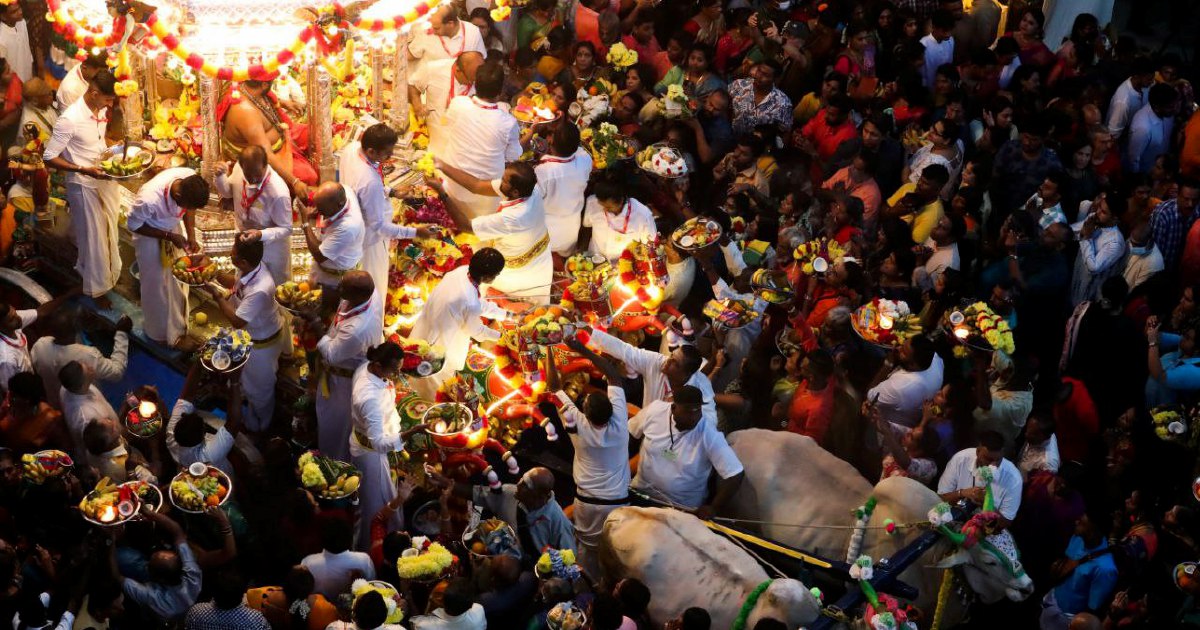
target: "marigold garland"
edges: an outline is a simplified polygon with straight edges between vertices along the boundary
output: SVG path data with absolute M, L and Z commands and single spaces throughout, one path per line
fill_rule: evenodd
M 618 274 L 620 283 L 630 290 L 643 307 L 650 311 L 655 311 L 662 303 L 664 295 L 658 283 L 665 284 L 665 271 L 660 275 L 654 268 L 652 259 L 661 256 L 665 257 L 665 249 L 660 236 L 656 234 L 647 242 L 636 241 L 628 245 L 622 252 L 618 260 Z

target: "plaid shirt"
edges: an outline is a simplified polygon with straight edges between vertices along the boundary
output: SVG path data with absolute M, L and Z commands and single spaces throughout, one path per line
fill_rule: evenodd
M 780 90 L 776 88 L 760 103 L 756 103 L 752 79 L 740 79 L 729 84 L 729 92 L 732 102 L 733 119 L 732 124 L 735 135 L 751 133 L 755 127 L 761 124 L 772 124 L 777 125 L 781 133 L 787 133 L 792 127 L 792 105 L 790 99 Z
M 1028 160 L 1024 157 L 1019 140 L 1010 140 L 1001 147 L 995 159 L 995 190 L 1001 191 L 1002 198 L 993 200 L 998 201 L 1002 210 L 1007 211 L 1017 208 L 1034 194 L 1050 172 L 1063 168 L 1056 153 L 1048 148 L 1044 148 L 1036 159 Z
M 223 610 L 215 606 L 214 602 L 203 602 L 195 605 L 189 610 L 184 623 L 185 630 L 224 630 L 228 629 L 249 630 L 270 630 L 271 627 L 266 618 L 261 612 L 249 608 L 243 604 L 228 610 Z
M 1174 270 L 1177 266 L 1183 252 L 1186 236 L 1196 217 L 1195 211 L 1186 217 L 1180 216 L 1175 198 L 1161 203 L 1153 210 L 1150 220 L 1154 241 L 1162 253 L 1165 270 Z

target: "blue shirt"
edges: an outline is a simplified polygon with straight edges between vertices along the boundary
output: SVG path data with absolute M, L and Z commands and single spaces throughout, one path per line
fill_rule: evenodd
M 1186 236 L 1196 217 L 1195 212 L 1187 216 L 1181 216 L 1178 210 L 1177 200 L 1172 199 L 1160 203 L 1152 212 L 1150 219 L 1154 242 L 1159 248 L 1163 258 L 1165 270 L 1171 271 L 1176 268 L 1183 252 Z
M 1200 357 L 1182 358 L 1177 350 L 1159 357 L 1164 371 L 1164 379 L 1160 381 L 1148 376 L 1145 394 L 1147 406 L 1153 406 L 1176 403 L 1179 393 L 1200 390 Z
M 1054 590 L 1055 598 L 1060 609 L 1065 613 L 1073 615 L 1088 610 L 1098 610 L 1107 604 L 1116 586 L 1118 573 L 1111 554 L 1104 554 L 1079 565 L 1065 581 Z M 1083 539 L 1076 535 L 1071 538 L 1066 551 L 1066 557 L 1077 560 L 1091 552 L 1107 548 L 1107 540 L 1102 540 L 1099 545 L 1091 549 L 1086 548 Z
M 773 88 L 766 98 L 756 103 L 752 79 L 739 79 L 729 84 L 728 89 L 731 99 L 733 115 L 732 127 L 736 134 L 750 134 L 756 126 L 766 124 L 777 126 L 781 134 L 785 134 L 791 129 L 793 116 L 792 102 L 779 88 Z

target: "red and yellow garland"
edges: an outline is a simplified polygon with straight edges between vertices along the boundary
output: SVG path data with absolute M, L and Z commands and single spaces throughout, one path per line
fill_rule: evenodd
M 662 289 L 666 284 L 668 277 L 665 264 L 665 246 L 660 235 L 656 234 L 646 242 L 636 241 L 628 245 L 622 252 L 618 260 L 619 282 L 627 291 L 631 291 L 644 308 L 653 312 L 661 305 L 664 295 Z

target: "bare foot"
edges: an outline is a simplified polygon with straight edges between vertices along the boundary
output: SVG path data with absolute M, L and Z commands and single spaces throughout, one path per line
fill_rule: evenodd
M 199 348 L 200 344 L 196 339 L 187 335 L 182 335 L 175 343 L 172 347 L 183 352 L 192 352 Z

